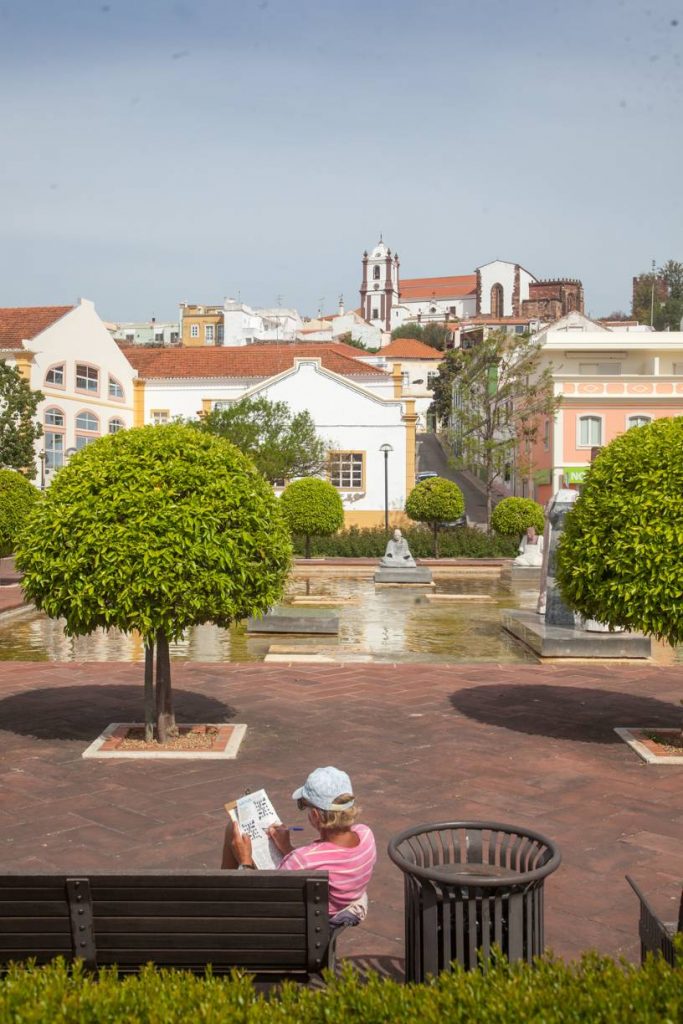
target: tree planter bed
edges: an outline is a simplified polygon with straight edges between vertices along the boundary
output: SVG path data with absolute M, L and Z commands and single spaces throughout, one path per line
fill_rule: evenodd
M 81 755 L 86 759 L 226 759 L 232 759 L 236 757 L 247 727 L 243 724 L 223 724 L 189 723 L 179 726 L 179 737 L 162 745 L 155 742 L 145 743 L 144 739 L 145 723 L 112 723 L 103 732 Z

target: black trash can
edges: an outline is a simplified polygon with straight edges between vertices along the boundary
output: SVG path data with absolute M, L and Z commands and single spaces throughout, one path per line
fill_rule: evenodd
M 422 825 L 403 831 L 389 842 L 389 857 L 404 872 L 405 892 L 405 957 L 407 981 L 421 981 L 450 967 L 452 961 L 457 961 L 467 969 L 477 966 L 479 950 L 486 959 L 495 943 L 510 960 L 530 960 L 544 951 L 543 889 L 545 878 L 559 866 L 561 858 L 555 843 L 538 833 L 495 822 L 459 821 Z

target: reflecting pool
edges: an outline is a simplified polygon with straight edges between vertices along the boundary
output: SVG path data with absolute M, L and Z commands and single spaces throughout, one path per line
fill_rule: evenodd
M 226 629 L 208 625 L 192 628 L 180 642 L 171 645 L 171 656 L 176 661 L 226 662 L 252 662 L 264 660 L 273 647 L 286 649 L 280 653 L 310 652 L 313 647 L 320 655 L 349 660 L 392 662 L 535 662 L 534 655 L 500 628 L 500 610 L 506 607 L 534 607 L 538 588 L 512 584 L 510 578 L 461 576 L 437 577 L 434 588 L 391 587 L 375 586 L 372 579 L 336 575 L 317 573 L 309 578 L 297 574 L 290 582 L 282 607 L 299 615 L 339 615 L 339 636 L 247 635 L 245 622 Z M 35 612 L 27 612 L 0 623 L 0 660 L 73 661 L 143 661 L 145 652 L 140 636 L 100 630 L 88 637 L 72 638 L 64 636 L 63 623 Z M 309 606 L 291 603 L 303 597 L 330 598 L 330 604 Z M 438 595 L 459 595 L 454 600 L 439 602 Z

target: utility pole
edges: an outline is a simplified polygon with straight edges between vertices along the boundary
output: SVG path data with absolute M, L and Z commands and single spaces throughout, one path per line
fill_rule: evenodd
M 656 273 L 656 262 L 653 258 L 652 263 L 652 277 L 651 300 L 651 314 L 650 325 L 653 329 L 654 325 L 654 305 L 655 295 Z

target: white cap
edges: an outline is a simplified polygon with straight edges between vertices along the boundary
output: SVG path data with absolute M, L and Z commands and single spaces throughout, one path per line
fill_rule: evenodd
M 323 810 L 346 810 L 352 807 L 354 803 L 354 797 L 343 803 L 335 803 L 336 799 L 340 796 L 353 793 L 351 782 L 348 774 L 331 766 L 316 768 L 308 777 L 303 786 L 293 792 L 292 798 L 296 800 L 302 799 L 314 807 Z

